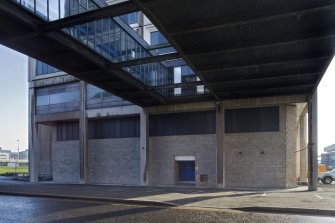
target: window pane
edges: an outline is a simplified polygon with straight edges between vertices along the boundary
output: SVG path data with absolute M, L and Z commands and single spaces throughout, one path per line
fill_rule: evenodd
M 126 138 L 139 137 L 140 135 L 139 131 L 137 131 L 139 124 L 139 117 L 137 116 L 135 117 L 123 117 L 108 119 L 94 120 L 90 120 L 89 123 L 89 139 L 96 139 L 117 138 Z
M 41 17 L 45 19 L 47 19 L 47 1 L 43 0 L 36 0 L 36 14 Z
M 49 0 L 49 20 L 51 21 L 59 19 L 59 0 Z
M 57 124 L 57 141 L 62 141 L 75 140 L 79 140 L 79 122 L 60 122 L 58 123 Z
M 215 121 L 216 117 L 215 111 L 203 111 L 201 112 L 192 112 L 176 113 L 168 114 L 150 115 L 150 136 L 163 136 L 180 135 L 203 134 L 216 134 L 216 125 Z
M 68 84 L 41 88 L 36 89 L 36 114 L 42 114 L 61 112 L 71 111 L 75 111 L 79 110 L 80 93 L 79 90 L 79 82 Z
M 101 92 L 102 90 L 92 85 L 87 85 L 87 100 L 92 99 L 100 99 L 101 97 Z
M 39 106 L 48 105 L 49 103 L 49 96 L 47 95 L 43 95 L 45 96 L 37 96 L 37 98 L 36 105 Z
M 278 105 L 273 107 L 252 108 L 236 109 L 225 109 L 225 132 L 230 133 L 256 132 L 266 132 L 279 131 L 279 109 Z

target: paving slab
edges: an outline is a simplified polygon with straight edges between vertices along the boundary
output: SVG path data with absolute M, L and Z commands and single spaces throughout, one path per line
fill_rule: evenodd
M 194 207 L 217 209 L 233 209 L 247 211 L 274 212 L 319 215 L 326 215 L 335 216 L 335 185 L 325 186 L 320 187 L 318 191 L 311 192 L 307 190 L 306 186 L 297 187 L 292 189 L 270 190 L 231 190 L 215 188 L 174 187 L 130 186 L 96 185 L 61 184 L 16 182 L 8 180 L 5 181 L 0 179 L 0 194 L 15 195 L 36 196 L 53 197 L 75 199 L 81 199 L 100 200 L 113 202 L 143 204 L 148 205 L 171 206 Z

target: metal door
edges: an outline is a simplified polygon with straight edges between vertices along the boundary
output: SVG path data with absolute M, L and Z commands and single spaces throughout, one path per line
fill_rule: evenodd
M 179 181 L 182 182 L 194 182 L 195 180 L 195 161 L 179 161 L 178 163 L 178 167 Z

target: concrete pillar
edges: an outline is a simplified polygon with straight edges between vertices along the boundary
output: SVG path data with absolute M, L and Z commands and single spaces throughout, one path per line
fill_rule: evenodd
M 217 103 L 216 106 L 216 127 L 217 147 L 217 187 L 222 188 L 225 186 L 224 183 L 224 170 L 225 172 L 224 165 L 224 161 L 223 144 L 223 140 L 224 122 L 223 124 L 224 116 L 223 118 L 224 113 L 223 104 L 221 103 Z
M 318 162 L 317 158 L 318 148 L 318 134 L 317 123 L 318 125 L 317 116 L 317 90 L 313 95 L 309 97 L 308 104 L 308 142 L 308 190 L 311 191 L 315 191 L 317 190 L 318 180 Z
M 34 88 L 30 88 L 29 91 L 29 98 L 30 96 L 29 105 L 29 128 L 28 132 L 29 136 L 29 165 L 30 181 L 33 182 L 38 182 L 39 169 L 40 153 L 39 149 L 38 132 L 38 126 L 35 122 L 35 92 Z
M 141 185 L 148 185 L 149 183 L 149 116 L 148 112 L 144 109 L 143 109 L 140 114 L 140 173 Z
M 80 182 L 84 184 L 88 183 L 88 150 L 87 125 L 86 104 L 86 85 L 84 81 L 80 81 L 80 109 L 79 130 L 79 137 L 80 167 Z
M 306 125 L 306 112 L 303 112 L 300 117 L 299 122 L 299 133 L 300 149 L 300 176 L 299 176 L 301 185 L 302 184 L 306 184 L 307 182 L 307 148 L 307 141 L 306 134 L 307 130 Z

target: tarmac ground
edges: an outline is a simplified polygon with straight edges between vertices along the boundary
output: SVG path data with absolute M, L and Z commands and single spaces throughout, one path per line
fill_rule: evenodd
M 144 222 L 149 223 L 165 222 L 174 223 L 187 223 L 191 222 L 204 223 L 214 222 L 231 223 L 287 223 L 291 222 L 298 223 L 326 223 L 335 222 L 335 218 L 328 217 L 287 214 L 258 213 L 227 210 L 184 207 L 160 207 L 145 205 L 136 205 L 114 204 L 106 202 L 64 199 L 46 198 L 11 196 L 0 195 L 0 223 L 7 223 L 17 222 L 24 223 L 29 222 L 40 223 L 54 223 L 58 222 L 62 223 L 101 222 L 106 222 L 110 223 L 117 222 L 140 223 Z
M 159 207 L 207 208 L 208 209 L 225 209 L 254 212 L 303 214 L 310 215 L 335 216 L 335 184 L 328 185 L 320 184 L 318 191 L 309 192 L 306 187 L 299 187 L 291 189 L 277 190 L 236 190 L 214 189 L 203 188 L 181 187 L 121 186 L 101 185 L 58 184 L 48 183 L 40 183 L 36 184 L 27 182 L 18 182 L 7 179 L 0 178 L 0 195 L 11 195 L 33 197 L 56 198 L 60 199 L 81 200 L 96 202 L 105 202 L 122 204 L 141 205 L 149 205 Z

